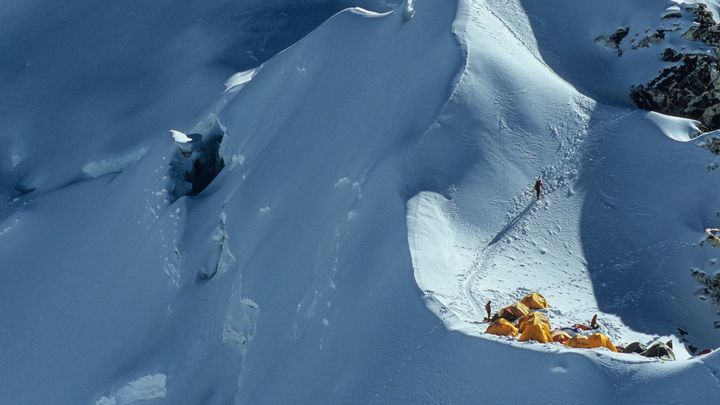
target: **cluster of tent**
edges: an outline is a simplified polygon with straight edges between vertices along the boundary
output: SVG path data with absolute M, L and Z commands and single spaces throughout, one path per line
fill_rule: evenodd
M 618 349 L 607 336 L 594 330 L 599 328 L 594 317 L 590 327 L 583 324 L 576 324 L 571 327 L 553 329 L 547 316 L 542 310 L 551 307 L 540 293 L 533 293 L 524 297 L 519 301 L 501 309 L 496 315 L 490 317 L 489 302 L 486 307 L 490 323 L 485 333 L 503 336 L 515 337 L 520 341 L 534 341 L 542 343 L 556 342 L 572 348 L 591 349 L 604 347 L 614 352 L 637 353 L 647 357 L 656 357 L 667 360 L 675 360 L 674 355 L 670 346 L 661 342 L 655 342 L 648 347 L 641 343 L 635 342 Z

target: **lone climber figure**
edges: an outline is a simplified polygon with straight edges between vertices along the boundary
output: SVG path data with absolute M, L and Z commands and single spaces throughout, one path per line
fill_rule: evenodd
M 543 188 L 544 187 L 542 182 L 540 178 L 538 178 L 535 183 L 534 188 L 534 189 L 536 193 L 536 198 L 539 199 L 540 199 L 541 192 L 541 188 Z
M 489 322 L 490 322 L 492 317 L 491 312 L 491 301 L 488 301 L 485 306 L 486 311 L 487 313 L 487 317 L 483 320 Z

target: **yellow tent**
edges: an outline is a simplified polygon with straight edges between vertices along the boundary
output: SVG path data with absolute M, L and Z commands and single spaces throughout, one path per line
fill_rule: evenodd
M 537 293 L 533 293 L 524 297 L 521 302 L 531 309 L 539 309 L 548 308 L 549 306 L 546 299 L 541 294 Z
M 603 334 L 599 333 L 594 333 L 588 337 L 592 345 L 597 345 L 597 347 L 605 347 L 614 352 L 618 352 L 617 348 L 613 344 L 607 336 Z
M 507 319 L 511 321 L 522 317 L 526 315 L 530 312 L 529 308 L 524 304 L 520 302 L 516 302 L 511 305 L 501 309 L 499 312 L 499 317 Z
M 501 318 L 490 324 L 486 330 L 486 333 L 502 336 L 517 336 L 518 332 L 518 329 L 505 319 Z
M 577 348 L 593 348 L 606 347 L 612 351 L 617 352 L 618 351 L 612 343 L 608 337 L 600 333 L 595 333 L 589 336 L 578 335 L 574 336 L 569 340 L 567 341 L 566 345 L 570 347 Z
M 538 342 L 543 343 L 551 342 L 552 340 L 549 330 L 545 324 L 540 322 L 535 321 L 525 322 L 524 326 L 523 331 L 519 338 L 520 342 L 521 341 L 533 340 Z
M 551 342 L 552 340 L 550 329 L 550 324 L 548 318 L 543 314 L 539 312 L 534 312 L 520 319 L 520 330 L 521 334 L 519 338 L 520 341 L 534 340 L 543 343 Z
M 548 330 L 551 329 L 550 325 L 550 321 L 544 313 L 535 311 L 528 314 L 524 316 L 518 320 L 518 324 L 519 332 L 523 332 L 524 326 L 527 322 L 537 322 L 542 323 L 546 325 Z
M 560 329 L 556 329 L 552 331 L 551 332 L 551 337 L 554 342 L 564 343 L 568 341 L 571 337 L 568 333 Z

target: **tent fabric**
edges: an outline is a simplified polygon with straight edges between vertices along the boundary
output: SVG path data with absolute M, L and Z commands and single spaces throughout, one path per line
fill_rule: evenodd
M 519 338 L 520 341 L 524 341 L 533 340 L 542 343 L 547 343 L 552 341 L 552 336 L 551 338 L 550 332 L 546 325 L 543 323 L 533 321 L 526 323 L 523 331 Z
M 599 333 L 594 333 L 588 337 L 592 345 L 597 345 L 597 347 L 604 347 L 614 352 L 618 352 L 617 348 L 614 345 L 611 341 L 606 335 Z
M 523 332 L 525 324 L 529 322 L 537 322 L 542 323 L 546 325 L 548 330 L 551 329 L 549 320 L 546 315 L 540 312 L 532 312 L 522 317 L 518 321 L 518 326 L 519 332 Z
M 639 342 L 632 342 L 624 347 L 622 351 L 622 352 L 627 354 L 632 353 L 637 353 L 639 354 L 647 350 L 647 346 L 646 345 Z
M 533 340 L 542 343 L 547 343 L 552 341 L 552 337 L 550 331 L 550 323 L 546 316 L 541 313 L 535 312 L 522 318 L 521 319 L 520 328 L 521 334 L 519 338 L 520 341 L 524 341 Z
M 551 337 L 552 341 L 556 342 L 563 343 L 567 342 L 572 336 L 566 332 L 560 329 L 556 329 L 552 331 L 551 332 Z
M 571 338 L 571 339 L 567 341 L 566 345 L 573 348 L 581 348 L 586 349 L 593 348 L 591 345 L 589 340 L 587 336 L 581 335 L 576 335 Z
M 599 333 L 595 333 L 589 336 L 579 335 L 574 336 L 567 341 L 566 345 L 573 348 L 582 348 L 589 349 L 603 347 L 607 348 L 614 352 L 618 352 L 617 348 L 613 345 L 609 338 L 603 334 Z
M 531 309 L 539 309 L 550 308 L 545 297 L 538 293 L 532 293 L 522 298 L 521 302 Z
M 502 318 L 509 319 L 507 320 L 513 321 L 526 315 L 529 314 L 530 311 L 528 307 L 520 302 L 515 302 L 515 303 L 500 310 L 499 315 Z
M 654 342 L 648 349 L 639 354 L 643 356 L 648 357 L 655 357 L 659 358 L 663 360 L 675 360 L 674 352 L 665 343 L 659 342 Z
M 490 324 L 486 330 L 486 333 L 502 336 L 513 336 L 513 337 L 518 335 L 518 329 L 508 321 L 506 319 L 500 318 Z

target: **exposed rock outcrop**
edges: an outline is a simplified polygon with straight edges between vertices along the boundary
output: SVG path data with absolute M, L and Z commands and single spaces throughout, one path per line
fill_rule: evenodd
M 674 58 L 680 57 L 680 64 L 664 69 L 659 76 L 646 84 L 634 87 L 631 92 L 631 98 L 638 107 L 670 115 L 699 120 L 708 129 L 715 129 L 720 128 L 720 76 L 718 72 L 718 59 L 716 55 L 694 54 L 671 54 L 666 51 L 662 55 Z
M 720 307 L 720 273 L 716 274 L 713 276 L 706 273 L 698 269 L 692 269 L 692 275 L 703 287 L 695 293 L 702 300 L 712 300 L 716 305 Z M 715 328 L 720 328 L 720 320 L 716 320 L 714 323 Z
M 595 42 L 603 45 L 608 48 L 613 49 L 617 51 L 618 57 L 622 56 L 623 50 L 621 46 L 622 42 L 627 36 L 630 30 L 629 27 L 619 27 L 613 34 L 607 35 L 601 35 L 595 38 Z
M 694 25 L 683 35 L 686 39 L 694 41 L 701 41 L 710 46 L 716 47 L 720 46 L 720 28 L 705 4 L 700 3 L 698 4 L 688 5 L 684 6 L 686 10 L 694 15 Z
M 720 43 L 720 28 L 705 4 L 682 5 L 684 12 L 692 14 L 693 24 L 682 36 L 689 41 L 699 41 L 709 48 L 706 52 L 681 53 L 671 48 L 665 48 L 661 55 L 662 61 L 678 63 L 662 70 L 658 76 L 647 83 L 633 87 L 631 91 L 631 98 L 638 107 L 670 115 L 698 120 L 702 123 L 703 130 L 712 130 L 720 128 L 720 83 L 718 47 Z M 664 42 L 665 33 L 672 30 L 657 29 L 651 36 L 646 36 L 637 44 L 637 48 L 652 46 Z M 666 14 L 663 19 L 682 17 L 673 12 L 672 15 Z

